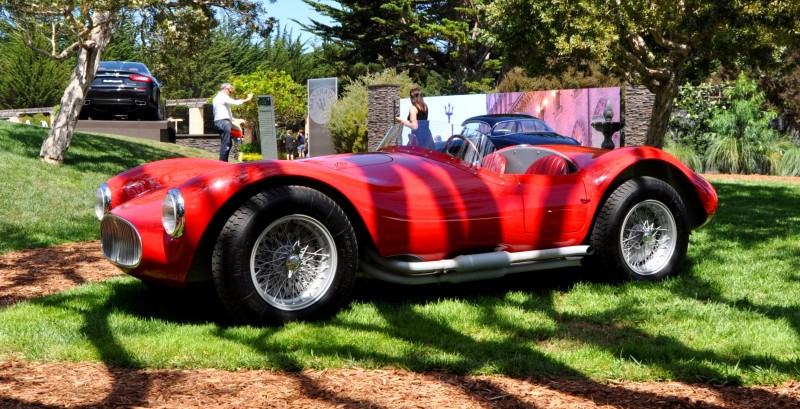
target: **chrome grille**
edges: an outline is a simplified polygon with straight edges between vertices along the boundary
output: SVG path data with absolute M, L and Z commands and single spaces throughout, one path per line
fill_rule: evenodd
M 140 235 L 137 231 L 130 223 L 123 219 L 112 215 L 108 215 L 103 220 L 101 224 L 101 244 L 103 255 L 113 263 L 121 267 L 131 268 L 137 266 L 141 262 L 142 252 L 142 243 Z

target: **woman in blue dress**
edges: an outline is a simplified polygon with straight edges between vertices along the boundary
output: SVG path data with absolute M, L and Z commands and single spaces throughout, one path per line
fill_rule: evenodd
M 412 88 L 409 93 L 411 105 L 407 119 L 404 119 L 399 116 L 395 118 L 396 122 L 401 123 L 412 130 L 412 134 L 415 138 L 410 138 L 411 142 L 416 139 L 416 145 L 422 147 L 430 149 L 434 149 L 434 143 L 428 122 L 428 107 L 424 100 L 422 90 L 418 88 Z M 409 143 L 413 145 L 413 142 Z

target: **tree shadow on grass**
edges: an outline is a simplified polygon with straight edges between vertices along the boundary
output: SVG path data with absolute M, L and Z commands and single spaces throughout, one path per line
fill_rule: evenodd
M 648 343 L 652 346 L 645 352 L 619 358 L 659 368 L 678 380 L 711 384 L 738 384 L 738 378 L 692 361 L 734 363 L 712 351 L 688 348 L 679 340 L 645 333 L 633 324 L 641 317 L 635 300 L 623 300 L 616 308 L 599 313 L 576 315 L 555 310 L 555 299 L 593 275 L 585 269 L 571 269 L 523 276 L 517 275 L 498 280 L 454 285 L 400 286 L 369 280 L 358 280 L 353 302 L 373 305 L 383 322 L 380 326 L 347 320 L 341 315 L 325 322 L 257 329 L 240 328 L 234 325 L 223 311 L 210 287 L 174 292 L 155 291 L 135 280 L 117 279 L 104 283 L 111 293 L 106 299 L 91 299 L 79 293 L 61 293 L 31 302 L 57 308 L 68 309 L 82 316 L 83 325 L 80 330 L 95 347 L 114 378 L 111 392 L 102 399 L 102 405 L 126 402 L 136 405 L 145 405 L 156 374 L 143 370 L 142 364 L 120 339 L 110 316 L 117 313 L 187 325 L 213 325 L 212 336 L 232 342 L 238 342 L 269 358 L 270 365 L 291 372 L 304 393 L 330 403 L 370 407 L 370 400 L 355 399 L 326 387 L 299 370 L 307 368 L 294 349 L 285 349 L 279 338 L 287 331 L 307 331 L 309 343 L 299 348 L 312 348 L 318 356 L 350 357 L 356 366 L 359 362 L 403 368 L 422 373 L 443 373 L 448 382 L 463 389 L 463 394 L 488 404 L 493 397 L 502 397 L 502 407 L 537 407 L 529 397 L 512 394 L 496 383 L 477 380 L 467 381 L 465 376 L 488 370 L 598 403 L 615 404 L 622 402 L 664 402 L 670 399 L 655 392 L 636 391 L 598 381 L 545 352 L 543 345 L 561 340 L 594 346 L 615 354 L 627 348 L 626 343 Z M 468 304 L 478 312 L 478 324 L 504 337 L 483 339 L 457 329 L 455 323 L 432 317 L 419 310 L 444 300 L 452 300 Z M 409 352 L 398 355 L 363 348 L 359 343 L 344 345 L 330 342 L 323 334 L 332 328 L 366 336 L 377 332 L 416 347 Z M 500 311 L 514 308 L 548 317 L 556 326 L 531 326 L 515 321 Z M 750 396 L 788 406 L 800 404 L 796 399 L 758 390 L 747 390 Z M 742 399 L 741 393 L 717 386 L 707 386 L 718 391 L 722 399 Z M 765 363 L 783 371 L 792 371 L 787 363 L 774 360 Z M 443 354 L 444 358 L 437 361 L 421 354 Z M 230 330 L 250 332 L 249 336 L 233 335 Z M 581 386 L 568 382 L 550 382 L 554 378 L 577 382 Z M 699 404 L 694 407 L 723 408 L 712 404 Z M 127 386 L 133 379 L 138 386 L 134 389 Z M 505 296 L 521 292 L 530 296 Z M 629 407 L 649 407 L 634 403 Z M 119 367 L 133 368 L 123 372 Z M 742 357 L 755 360 L 760 357 Z
M 594 277 L 589 270 L 570 269 L 511 276 L 503 279 L 483 282 L 405 287 L 368 280 L 357 280 L 353 303 L 370 304 L 381 318 L 381 325 L 356 322 L 345 317 L 347 311 L 327 322 L 252 330 L 249 337 L 234 336 L 227 330 L 235 329 L 211 294 L 200 292 L 179 293 L 164 297 L 137 282 L 117 281 L 110 283 L 114 295 L 90 308 L 77 311 L 84 318 L 81 330 L 99 351 L 102 361 L 109 366 L 141 367 L 134 355 L 124 347 L 110 322 L 111 313 L 117 311 L 136 316 L 189 325 L 211 323 L 215 328 L 212 336 L 244 344 L 253 350 L 269 356 L 271 364 L 288 371 L 303 369 L 305 365 L 293 350 L 280 349 L 279 337 L 285 331 L 306 331 L 316 354 L 350 358 L 354 364 L 375 363 L 421 371 L 444 371 L 454 377 L 490 371 L 518 378 L 529 378 L 531 383 L 547 383 L 542 378 L 553 377 L 579 380 L 581 387 L 550 386 L 565 393 L 599 403 L 616 404 L 631 396 L 659 408 L 666 399 L 656 393 L 631 391 L 595 380 L 546 352 L 547 342 L 567 342 L 594 347 L 618 358 L 621 362 L 645 365 L 667 374 L 667 378 L 692 383 L 737 385 L 742 381 L 737 375 L 719 370 L 713 363 L 734 367 L 739 364 L 766 366 L 785 374 L 796 374 L 796 363 L 756 354 L 744 354 L 738 357 L 724 356 L 713 350 L 688 347 L 682 339 L 645 332 L 636 324 L 647 317 L 636 298 L 618 297 L 617 306 L 593 313 L 574 314 L 556 309 L 557 297 Z M 793 327 L 798 328 L 798 309 L 756 304 L 749 299 L 728 300 L 711 283 L 691 275 L 692 263 L 687 277 L 677 277 L 681 285 L 643 283 L 639 286 L 668 287 L 679 296 L 724 304 L 741 310 L 756 311 L 774 320 L 791 319 Z M 467 304 L 477 312 L 481 326 L 503 336 L 483 339 L 457 329 L 457 323 L 432 317 L 419 310 L 449 300 Z M 773 237 L 769 230 L 780 220 L 768 206 L 769 212 L 736 234 L 735 226 L 744 215 L 730 218 L 721 210 L 719 226 L 713 233 L 738 245 L 746 246 Z M 410 352 L 395 354 L 372 350 L 359 344 L 342 345 L 314 335 L 332 328 L 358 334 L 388 334 L 391 338 L 413 347 Z M 145 388 L 132 392 L 120 376 L 104 402 L 111 404 L 127 394 L 125 401 L 144 405 L 152 374 L 137 371 Z M 324 395 L 325 402 L 369 406 L 371 402 L 351 399 L 344 394 L 327 390 L 302 372 L 296 375 L 306 394 Z M 800 405 L 798 399 L 749 388 L 746 394 L 777 406 L 792 407 Z M 502 311 L 510 308 L 545 317 L 555 325 L 530 326 L 509 318 Z M 715 408 L 740 403 L 743 394 L 715 385 L 723 405 L 699 403 L 693 407 Z M 58 308 L 69 308 L 76 295 L 63 294 L 34 301 Z M 507 407 L 536 407 L 523 397 L 507 397 Z M 495 384 L 481 383 L 488 396 L 502 396 L 507 392 Z M 707 245 L 703 256 L 724 260 L 725 253 Z M 525 297 L 506 297 L 512 293 L 524 292 Z M 431 360 L 429 355 L 442 355 L 440 360 Z M 740 200 L 747 202 L 750 196 L 743 194 Z M 466 386 L 464 394 L 476 394 Z
M 794 218 L 800 222 L 800 215 L 791 211 L 800 200 L 800 185 L 755 185 L 736 183 L 714 183 L 721 198 L 719 209 L 712 222 L 702 228 L 708 239 L 694 245 L 686 264 L 686 270 L 690 271 L 701 263 L 725 267 L 739 276 L 720 276 L 716 270 L 702 276 L 695 274 L 685 276 L 675 285 L 669 287 L 672 292 L 681 298 L 720 304 L 741 312 L 755 312 L 771 320 L 788 322 L 800 338 L 800 309 L 795 305 L 771 305 L 763 301 L 768 295 L 750 289 L 734 288 L 737 283 L 768 280 L 774 283 L 770 290 L 781 292 L 794 291 L 800 278 L 800 232 L 796 228 L 797 224 L 786 220 Z M 755 271 L 749 272 L 741 266 L 743 260 L 750 262 Z M 741 294 L 739 298 L 733 299 L 724 295 L 725 290 Z M 772 264 L 767 268 L 757 268 L 766 263 Z
M 710 259 L 721 263 L 726 262 L 734 248 L 744 253 L 756 249 L 780 256 L 783 261 L 791 264 L 791 271 L 800 271 L 800 247 L 796 244 L 800 239 L 797 227 L 800 223 L 800 215 L 794 211 L 800 201 L 800 185 L 757 185 L 715 182 L 715 187 L 721 199 L 717 213 L 709 224 L 701 228 L 703 234 L 709 237 L 696 251 L 704 259 Z M 762 254 L 754 253 L 757 258 Z

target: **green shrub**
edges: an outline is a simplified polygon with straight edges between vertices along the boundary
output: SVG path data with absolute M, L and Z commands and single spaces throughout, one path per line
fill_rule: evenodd
M 238 145 L 238 152 L 243 153 L 249 154 L 254 153 L 261 153 L 260 145 L 259 144 L 247 143 L 242 143 Z
M 777 133 L 768 125 L 774 116 L 774 112 L 764 111 L 765 101 L 764 93 L 758 90 L 757 84 L 742 74 L 736 80 L 733 87 L 725 90 L 724 95 L 730 102 L 729 106 L 724 105 L 716 108 L 708 123 L 710 131 L 707 135 L 710 141 L 705 157 L 706 168 L 725 173 L 770 173 L 771 169 L 769 153 L 777 138 Z
M 304 120 L 307 108 L 307 100 L 306 87 L 295 82 L 292 77 L 283 71 L 267 70 L 260 69 L 253 73 L 234 77 L 230 81 L 235 88 L 234 98 L 245 98 L 248 92 L 257 95 L 273 95 L 272 100 L 276 125 L 280 127 L 290 127 L 296 129 L 300 128 Z M 259 135 L 258 120 L 258 105 L 255 96 L 254 100 L 245 104 L 233 107 L 234 117 L 243 119 L 253 125 L 255 134 Z
M 262 160 L 262 156 L 261 153 L 252 152 L 248 153 L 245 153 L 240 151 L 241 155 L 241 161 L 244 162 L 254 161 L 258 161 Z
M 42 113 L 37 113 L 33 115 L 27 115 L 20 117 L 21 122 L 24 123 L 29 122 L 30 125 L 37 126 L 41 126 L 43 120 L 49 128 L 51 124 L 51 117 Z
M 709 122 L 719 106 L 726 104 L 726 100 L 720 97 L 723 86 L 716 81 L 712 81 L 696 86 L 689 84 L 680 87 L 678 96 L 674 100 L 673 111 L 669 121 L 668 130 L 677 141 L 692 148 L 695 152 L 702 153 L 708 151 L 709 141 Z

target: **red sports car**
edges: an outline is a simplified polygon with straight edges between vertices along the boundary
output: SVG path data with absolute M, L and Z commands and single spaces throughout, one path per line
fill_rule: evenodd
M 482 136 L 451 135 L 440 151 L 415 146 L 416 137 L 399 127 L 392 128 L 377 151 L 282 161 L 234 163 L 200 159 L 171 159 L 146 164 L 115 176 L 97 190 L 96 211 L 101 221 L 102 251 L 107 258 L 125 272 L 152 284 L 178 287 L 197 282 L 212 282 L 225 307 L 239 320 L 256 325 L 325 318 L 337 312 L 348 300 L 357 272 L 394 283 L 413 284 L 490 279 L 510 274 L 578 265 L 622 279 L 655 280 L 677 273 L 685 257 L 691 230 L 709 222 L 719 202 L 712 186 L 669 154 L 651 147 L 629 147 L 607 150 L 567 145 L 511 146 L 498 150 Z

